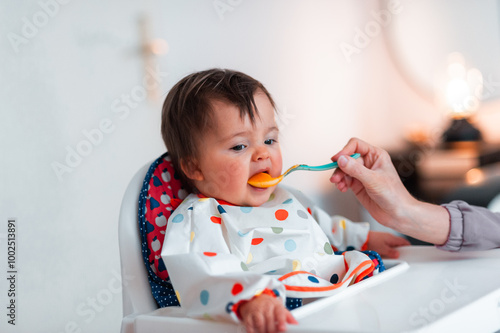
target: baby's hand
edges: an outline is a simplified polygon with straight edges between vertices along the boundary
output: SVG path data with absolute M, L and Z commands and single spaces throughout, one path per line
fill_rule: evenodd
M 369 237 L 367 246 L 368 250 L 372 250 L 380 254 L 382 257 L 395 259 L 399 257 L 399 252 L 394 248 L 401 246 L 405 246 L 410 245 L 409 241 L 403 238 L 389 233 L 383 232 L 369 231 Z
M 249 333 L 260 332 L 284 332 L 286 329 L 286 324 L 299 324 L 292 315 L 283 305 L 280 299 L 264 294 L 261 295 L 241 305 L 239 309 L 239 313 L 247 332 Z

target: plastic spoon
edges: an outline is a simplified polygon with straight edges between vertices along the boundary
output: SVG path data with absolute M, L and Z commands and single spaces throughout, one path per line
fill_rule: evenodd
M 338 167 L 337 162 L 333 162 L 325 165 L 317 166 L 309 166 L 305 164 L 298 164 L 291 167 L 283 174 L 276 178 L 271 177 L 268 173 L 259 173 L 253 176 L 248 180 L 248 184 L 252 186 L 262 188 L 266 188 L 271 187 L 276 185 L 283 180 L 283 178 L 289 174 L 294 171 L 300 170 L 317 171 L 323 171 L 333 169 Z M 359 153 L 350 156 L 355 159 L 360 157 Z

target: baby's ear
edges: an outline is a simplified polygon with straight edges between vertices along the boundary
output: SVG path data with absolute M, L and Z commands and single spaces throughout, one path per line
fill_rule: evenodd
M 181 167 L 183 172 L 189 179 L 199 181 L 205 180 L 203 174 L 200 169 L 196 160 L 191 158 L 187 159 L 185 159 L 181 160 Z

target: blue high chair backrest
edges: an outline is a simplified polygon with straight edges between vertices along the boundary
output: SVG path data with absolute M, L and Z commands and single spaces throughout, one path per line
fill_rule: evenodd
M 159 307 L 178 306 L 179 303 L 174 290 L 170 281 L 168 273 L 161 257 L 161 251 L 168 219 L 173 211 L 183 199 L 187 196 L 187 192 L 183 189 L 178 176 L 173 167 L 169 156 L 167 152 L 154 161 L 150 167 L 145 177 L 139 197 L 138 214 L 139 229 L 143 259 L 148 273 L 148 278 L 153 296 Z

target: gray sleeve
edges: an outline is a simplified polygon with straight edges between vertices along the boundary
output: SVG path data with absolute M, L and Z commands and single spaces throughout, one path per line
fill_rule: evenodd
M 439 249 L 449 251 L 486 250 L 500 247 L 500 213 L 494 213 L 486 208 L 470 205 L 463 201 L 452 201 L 451 203 L 441 205 L 448 210 L 450 217 L 450 232 L 446 243 L 436 247 Z

